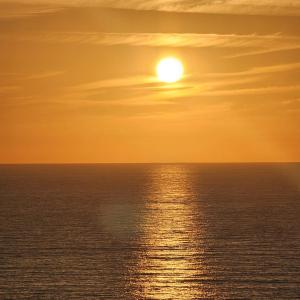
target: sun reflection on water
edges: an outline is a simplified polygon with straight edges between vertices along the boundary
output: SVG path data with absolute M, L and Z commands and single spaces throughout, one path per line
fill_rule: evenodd
M 203 271 L 201 267 L 201 250 L 197 244 L 197 235 L 203 235 L 196 223 L 196 216 L 199 220 L 199 213 L 192 195 L 190 188 L 190 180 L 185 168 L 178 166 L 169 165 L 167 166 L 159 166 L 154 171 L 152 175 L 153 182 L 151 192 L 148 197 L 147 205 L 146 209 L 147 213 L 144 220 L 144 233 L 142 237 L 143 251 L 139 257 L 138 268 L 139 279 L 138 280 L 137 295 L 138 299 L 174 299 L 183 300 L 192 299 L 203 296 L 201 290 L 199 283 L 197 280 Z

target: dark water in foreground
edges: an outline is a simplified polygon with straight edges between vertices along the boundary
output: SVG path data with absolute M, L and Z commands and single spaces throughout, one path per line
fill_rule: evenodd
M 0 299 L 172 299 L 181 300 L 204 299 L 300 299 L 300 164 L 191 165 L 144 165 L 0 166 Z

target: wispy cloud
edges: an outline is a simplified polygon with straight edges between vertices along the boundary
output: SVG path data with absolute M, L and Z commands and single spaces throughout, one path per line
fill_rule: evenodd
M 124 1 L 122 0 L 100 0 L 92 2 L 109 7 L 128 8 L 146 10 L 159 10 L 164 11 L 187 12 L 216 13 L 241 14 L 255 14 L 278 15 L 300 15 L 300 4 L 298 0 L 264 0 L 260 1 L 246 0 L 176 0 L 149 0 L 151 1 L 135 0 Z M 89 3 L 93 1 L 83 1 Z
M 154 33 L 108 33 L 86 32 L 42 32 L 40 33 L 17 34 L 1 35 L 0 39 L 4 39 L 26 41 L 35 41 L 53 43 L 68 43 L 91 44 L 96 44 L 110 46 L 119 45 L 159 47 L 178 47 L 209 48 L 213 47 L 222 48 L 236 48 L 245 50 L 231 56 L 252 55 L 262 53 L 267 53 L 275 51 L 298 49 L 300 48 L 300 37 L 284 36 L 280 34 L 266 35 L 259 35 L 255 34 L 247 35 L 225 34 L 192 34 L 188 33 L 184 34 Z
M 30 1 L 19 3 L 17 1 L 13 3 L 8 3 L 8 1 L 2 1 L 0 0 L 0 19 L 10 19 L 21 18 L 30 17 L 42 14 L 47 14 L 56 12 L 63 9 L 56 5 L 52 5 L 51 3 L 47 4 L 42 2 L 36 4 L 32 4 L 31 1 Z
M 176 12 L 192 12 L 211 13 L 244 14 L 276 15 L 300 15 L 300 4 L 298 0 L 263 0 L 259 1 L 247 0 L 151 0 L 147 1 L 143 0 L 74 0 L 15 0 L 16 2 L 24 4 L 44 4 L 51 5 L 57 7 L 79 7 L 94 6 L 143 10 L 175 11 Z M 7 2 L 7 0 L 0 0 L 0 2 Z
M 173 103 L 174 99 L 197 97 L 241 96 L 260 95 L 287 94 L 300 91 L 300 85 L 295 85 L 279 86 L 272 84 L 265 86 L 261 86 L 262 75 L 268 73 L 284 72 L 300 66 L 300 65 L 279 65 L 255 69 L 243 72 L 229 73 L 222 74 L 223 78 L 218 78 L 220 74 L 209 80 L 200 80 L 196 78 L 189 79 L 181 83 L 168 85 L 162 85 L 156 78 L 150 77 L 139 77 L 119 78 L 107 80 L 103 80 L 74 86 L 68 88 L 67 93 L 69 98 L 85 100 L 100 98 L 102 104 L 106 104 L 111 101 L 105 98 L 105 91 L 111 91 L 111 88 L 117 88 L 119 92 L 119 96 L 117 97 L 117 101 L 113 101 L 114 104 L 141 105 L 157 103 L 157 100 Z M 260 87 L 253 86 L 254 82 L 260 82 Z M 120 97 L 120 94 L 126 94 L 126 97 Z M 249 87 L 244 87 L 244 85 L 249 85 Z M 237 75 L 242 73 L 244 76 Z M 135 92 L 139 89 L 139 93 Z
M 8 72 L 4 72 L 0 73 L 0 77 L 16 81 L 32 80 L 41 79 L 47 79 L 53 77 L 55 77 L 61 75 L 65 73 L 65 71 L 62 71 L 58 70 L 56 71 L 49 71 L 33 73 L 15 72 L 14 73 Z
M 243 88 L 245 89 L 238 88 L 232 89 L 216 90 L 212 90 L 205 92 L 203 92 L 202 96 L 230 96 L 251 95 L 268 95 L 291 92 L 299 92 L 300 90 L 300 85 L 296 85 L 294 86 L 271 86 L 256 88 Z
M 142 85 L 146 84 L 157 83 L 157 79 L 149 76 L 136 76 L 132 77 L 124 78 L 109 79 L 92 82 L 78 85 L 73 89 L 78 90 L 94 90 L 104 88 L 125 87 L 129 87 Z
M 296 70 L 300 69 L 300 63 L 290 63 L 292 64 L 287 64 L 273 65 L 269 66 L 257 67 L 244 71 L 238 72 L 224 73 L 213 73 L 207 74 L 204 76 L 214 78 L 235 77 L 246 76 L 256 75 L 271 74 L 276 73 L 287 72 Z
M 5 94 L 9 92 L 18 90 L 20 87 L 18 86 L 13 86 L 9 85 L 7 86 L 3 85 L 5 86 L 0 86 L 0 95 L 3 94 Z
M 108 34 L 104 34 L 100 42 L 101 44 L 113 45 L 126 44 L 136 46 L 158 46 L 181 47 L 203 47 L 240 48 L 248 48 L 279 49 L 295 47 L 300 47 L 300 39 L 297 37 L 287 37 L 279 34 L 271 35 L 240 35 L 230 34 L 226 35 L 214 34 L 178 34 L 144 33 L 135 34 L 137 33 L 119 34 L 110 33 Z
M 49 72 L 44 72 L 31 75 L 24 76 L 23 78 L 26 79 L 30 80 L 35 79 L 46 79 L 51 77 L 55 77 L 61 75 L 65 73 L 64 71 L 47 71 Z

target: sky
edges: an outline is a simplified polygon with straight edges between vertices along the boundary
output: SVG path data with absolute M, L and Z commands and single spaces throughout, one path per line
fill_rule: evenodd
M 147 0 L 77 0 L 25 0 L 7 1 L 0 0 L 0 163 L 102 163 L 141 162 L 300 162 L 300 0 Z M 176 83 L 170 84 L 159 82 L 155 73 L 156 64 L 166 56 L 174 56 L 182 61 L 185 71 L 184 79 Z

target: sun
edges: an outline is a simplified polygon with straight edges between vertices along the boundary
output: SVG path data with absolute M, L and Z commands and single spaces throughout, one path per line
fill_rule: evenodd
M 163 82 L 168 83 L 173 83 L 179 81 L 183 76 L 184 70 L 183 65 L 180 60 L 174 57 L 168 57 L 163 59 L 157 64 L 156 71 L 158 79 Z

